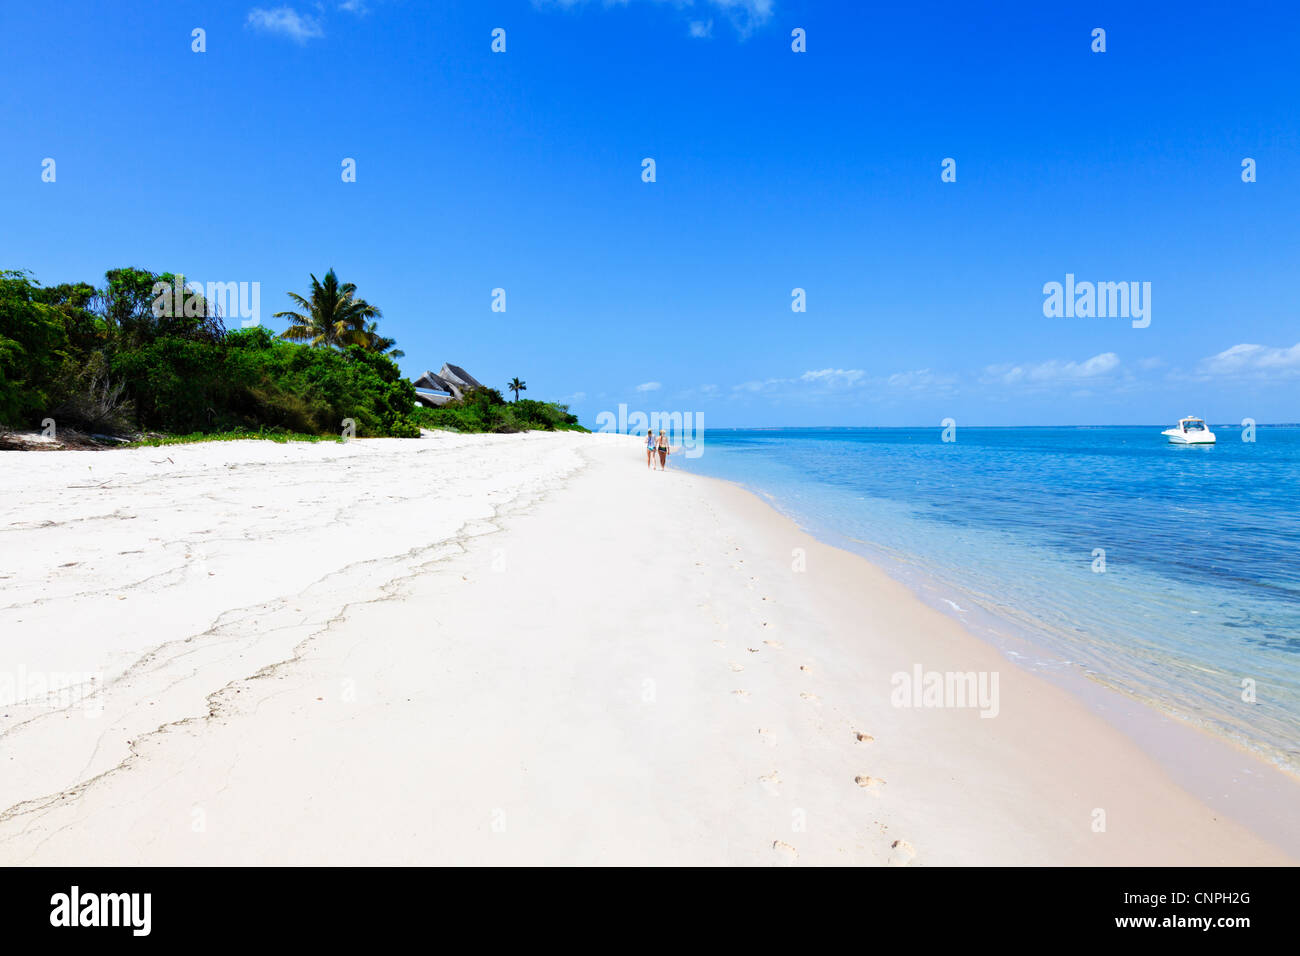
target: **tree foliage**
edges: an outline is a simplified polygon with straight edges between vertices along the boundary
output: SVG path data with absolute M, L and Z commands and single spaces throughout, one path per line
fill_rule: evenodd
M 70 357 L 69 312 L 43 299 L 42 291 L 27 272 L 8 270 L 0 272 L 0 424 L 34 424 L 58 396 L 59 372 Z
M 410 419 L 416 393 L 390 357 L 372 348 L 373 317 L 356 338 L 338 335 L 327 349 L 291 343 L 260 327 L 227 333 L 216 309 L 185 286 L 184 276 L 126 267 L 109 271 L 101 289 L 82 283 L 43 288 L 25 272 L 0 272 L 0 424 L 34 428 L 47 415 L 59 424 L 98 430 L 148 429 L 180 434 L 266 428 L 321 435 L 339 435 L 345 418 L 354 420 L 357 436 L 415 436 L 420 432 Z M 349 286 L 343 286 L 356 316 L 378 317 L 380 311 L 353 298 Z
M 438 408 L 419 407 L 415 410 L 413 418 L 420 426 L 467 432 L 492 432 L 509 433 L 533 430 L 584 430 L 578 424 L 577 416 L 570 413 L 567 406 L 527 399 L 518 399 L 512 403 L 507 403 L 498 390 L 484 387 L 467 391 L 461 400 L 454 400 Z
M 287 293 L 302 311 L 287 311 L 276 313 L 274 317 L 288 320 L 289 326 L 281 337 L 289 341 L 309 343 L 313 346 L 343 348 L 352 345 L 371 347 L 373 338 L 378 337 L 374 321 L 382 316 L 382 311 L 356 296 L 356 284 L 340 283 L 333 267 L 325 275 L 323 283 L 311 274 L 311 290 L 308 298 L 293 292 Z M 384 339 L 389 349 L 396 343 Z

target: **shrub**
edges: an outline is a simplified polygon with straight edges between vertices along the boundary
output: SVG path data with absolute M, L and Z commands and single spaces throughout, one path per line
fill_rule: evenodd
M 339 434 L 344 419 L 353 419 L 358 437 L 411 433 L 413 424 L 409 419 L 414 406 L 414 389 L 391 360 L 354 345 L 344 352 L 284 342 L 261 327 L 229 333 L 219 344 L 164 336 L 118 356 L 112 370 L 126 380 L 144 427 L 180 433 L 268 425 L 311 434 Z
M 567 406 L 527 399 L 507 404 L 494 389 L 476 389 L 467 392 L 462 400 L 449 402 L 438 408 L 418 407 L 412 417 L 419 424 L 428 428 L 448 429 L 460 432 L 485 432 L 508 433 L 536 430 L 572 430 L 587 431 L 577 424 L 577 417 L 568 412 Z
M 93 352 L 84 360 L 66 359 L 58 390 L 59 399 L 49 412 L 59 426 L 68 425 L 83 431 L 116 434 L 133 430 L 135 416 L 133 404 L 125 395 L 126 381 L 112 379 L 106 358 L 102 352 Z
M 35 425 L 48 410 L 52 391 L 56 389 L 59 374 L 68 358 L 68 339 L 61 311 L 34 298 L 38 288 L 26 273 L 0 270 L 0 422 L 17 427 Z
M 390 437 L 405 438 L 419 438 L 421 435 L 421 429 L 419 425 L 410 418 L 401 418 L 392 425 L 389 430 Z

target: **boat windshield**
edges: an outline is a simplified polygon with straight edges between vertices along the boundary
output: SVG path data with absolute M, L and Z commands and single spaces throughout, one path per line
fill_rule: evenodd
M 1188 431 L 1201 430 L 1205 430 L 1205 425 L 1203 421 L 1195 419 L 1189 419 L 1184 421 L 1184 429 Z

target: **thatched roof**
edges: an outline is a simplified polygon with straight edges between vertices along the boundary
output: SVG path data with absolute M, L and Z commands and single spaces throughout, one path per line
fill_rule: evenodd
M 448 363 L 444 365 L 440 371 L 439 376 L 448 381 L 463 388 L 483 388 L 482 384 L 462 368 Z
M 461 367 L 449 364 L 445 364 L 437 375 L 427 370 L 413 381 L 418 401 L 425 406 L 438 407 L 453 399 L 461 399 L 466 390 L 483 386 Z
M 454 393 L 453 385 L 441 377 L 426 370 L 421 376 L 414 380 L 413 384 L 417 390 L 422 389 L 437 392 L 444 392 L 450 395 Z

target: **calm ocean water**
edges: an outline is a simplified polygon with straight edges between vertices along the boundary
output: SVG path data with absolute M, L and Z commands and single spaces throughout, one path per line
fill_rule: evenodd
M 959 428 L 956 442 L 941 442 L 941 428 L 707 430 L 700 459 L 674 458 L 685 469 L 732 480 L 763 494 L 817 537 L 880 558 L 903 579 L 919 574 L 942 585 L 1005 621 L 1048 654 L 1079 668 L 1090 677 L 1237 741 L 1296 772 L 1300 762 L 1300 427 L 1259 427 L 1254 444 L 1241 441 L 1240 427 L 1212 425 L 1220 441 L 1214 447 L 1171 447 L 1159 433 L 1163 426 L 1062 428 Z M 1256 703 L 1242 701 L 1243 679 L 1254 680 Z M 1105 550 L 1105 573 L 1094 571 L 1098 548 Z

